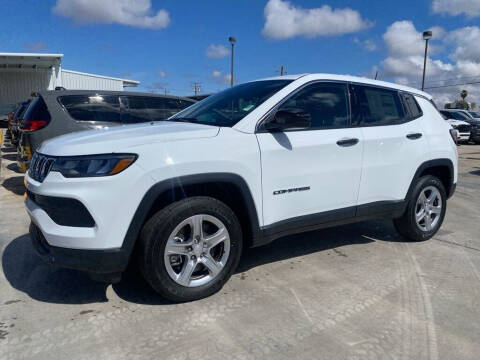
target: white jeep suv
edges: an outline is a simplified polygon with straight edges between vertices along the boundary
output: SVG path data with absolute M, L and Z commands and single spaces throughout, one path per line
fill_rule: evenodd
M 286 235 L 325 227 L 377 218 L 393 219 L 396 229 L 408 240 L 419 241 L 431 238 L 439 229 L 445 216 L 447 199 L 453 194 L 457 180 L 457 152 L 450 128 L 435 107 L 429 95 L 418 90 L 389 83 L 347 76 L 313 74 L 264 79 L 235 86 L 193 105 L 166 121 L 65 135 L 44 143 L 35 154 L 26 177 L 27 194 L 26 207 L 32 221 L 30 232 L 34 246 L 43 259 L 59 266 L 86 271 L 97 278 L 117 280 L 134 256 L 147 282 L 163 296 L 174 301 L 187 301 L 201 298 L 217 292 L 234 272 L 244 247 L 255 247 Z

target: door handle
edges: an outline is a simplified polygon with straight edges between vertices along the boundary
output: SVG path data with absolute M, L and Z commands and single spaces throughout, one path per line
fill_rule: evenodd
M 346 138 L 336 141 L 337 145 L 344 147 L 348 147 L 356 145 L 359 141 L 359 139 L 357 138 Z
M 409 133 L 411 134 L 407 134 L 406 137 L 411 140 L 415 140 L 420 138 L 422 137 L 422 133 Z

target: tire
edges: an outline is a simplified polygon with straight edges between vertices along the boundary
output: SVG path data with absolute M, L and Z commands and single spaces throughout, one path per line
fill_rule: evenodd
M 424 241 L 429 239 L 435 235 L 441 226 L 445 217 L 447 202 L 447 198 L 445 189 L 441 181 L 435 176 L 428 175 L 422 177 L 416 181 L 407 204 L 406 210 L 402 217 L 394 220 L 394 225 L 399 234 L 408 240 L 413 241 Z M 434 189 L 438 192 L 437 197 L 441 203 L 440 212 L 438 206 L 438 201 L 436 201 L 428 207 L 434 211 L 439 211 L 437 214 L 432 213 L 431 220 L 434 214 L 434 217 L 429 229 L 426 216 L 418 225 L 416 219 L 416 214 L 427 214 L 421 211 L 427 205 L 423 205 L 423 200 L 419 199 L 422 193 L 427 194 L 434 194 Z
M 183 302 L 197 300 L 211 295 L 219 291 L 232 275 L 236 268 L 241 257 L 243 238 L 240 224 L 234 212 L 225 204 L 213 198 L 207 197 L 192 197 L 174 203 L 155 213 L 146 223 L 141 232 L 138 252 L 140 269 L 143 276 L 153 289 L 165 298 L 175 302 Z M 208 239 L 213 233 L 222 235 L 223 241 L 211 249 L 207 248 Z M 170 251 L 180 249 L 181 255 L 166 253 L 167 246 Z M 220 228 L 226 229 L 227 232 L 220 233 Z M 204 229 L 199 234 L 196 228 Z M 213 229 L 210 234 L 205 228 Z M 187 270 L 193 269 L 190 276 Z

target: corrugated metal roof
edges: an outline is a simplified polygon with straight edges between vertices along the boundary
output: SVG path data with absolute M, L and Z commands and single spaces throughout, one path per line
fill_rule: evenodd
M 127 83 L 131 86 L 135 86 L 141 83 L 138 81 L 127 79 L 112 77 L 101 75 L 94 74 L 81 72 L 71 70 L 63 69 L 61 70 L 64 72 L 86 76 L 100 78 L 104 79 L 122 81 L 122 82 Z

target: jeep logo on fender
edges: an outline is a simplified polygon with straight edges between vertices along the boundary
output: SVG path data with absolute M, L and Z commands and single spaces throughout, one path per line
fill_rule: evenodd
M 288 193 L 304 191 L 310 190 L 310 186 L 308 186 L 304 187 L 294 188 L 282 190 L 277 190 L 273 192 L 273 195 L 278 195 Z

